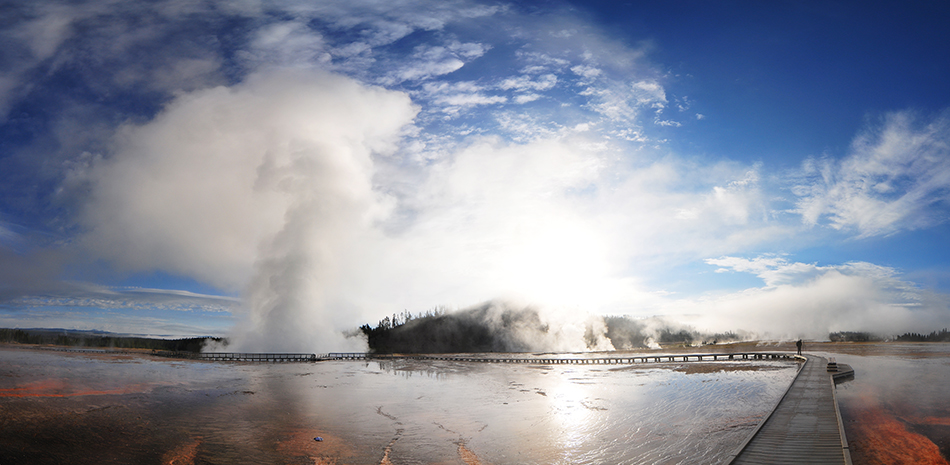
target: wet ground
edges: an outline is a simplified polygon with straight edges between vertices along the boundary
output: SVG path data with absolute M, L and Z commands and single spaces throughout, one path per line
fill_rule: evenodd
M 0 463 L 157 463 L 168 464 L 229 463 L 373 464 L 582 463 L 721 463 L 768 412 L 794 376 L 796 364 L 776 361 L 695 362 L 645 366 L 541 366 L 424 361 L 330 362 L 296 364 L 255 364 L 176 361 L 145 356 L 115 356 L 0 348 Z
M 696 362 L 633 366 L 616 365 L 546 366 L 424 361 L 339 362 L 264 364 L 181 361 L 138 355 L 82 354 L 0 347 L 0 463 L 133 463 L 183 464 L 236 463 L 339 464 L 617 463 L 720 463 L 749 433 L 789 385 L 796 365 L 777 361 Z M 837 387 L 837 395 L 855 464 L 946 463 L 950 450 L 950 344 L 807 344 L 805 350 L 852 365 L 856 378 Z M 761 350 L 793 352 L 794 345 L 745 345 L 701 348 L 701 352 Z M 664 352 L 697 352 L 685 347 Z

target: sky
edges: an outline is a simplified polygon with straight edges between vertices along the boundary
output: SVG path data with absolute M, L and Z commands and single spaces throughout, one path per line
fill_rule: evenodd
M 950 7 L 942 2 L 643 2 L 307 1 L 3 1 L 0 23 L 0 327 L 92 329 L 163 336 L 228 335 L 240 349 L 333 351 L 360 346 L 342 333 L 395 313 L 464 309 L 493 300 L 511 308 L 537 307 L 551 321 L 572 325 L 592 315 L 656 316 L 703 331 L 746 330 L 764 338 L 826 338 L 830 331 L 925 332 L 950 326 L 950 29 Z

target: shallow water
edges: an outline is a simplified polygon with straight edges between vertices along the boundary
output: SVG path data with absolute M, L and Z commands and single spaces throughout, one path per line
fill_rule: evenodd
M 704 364 L 690 363 L 626 366 L 542 366 L 410 360 L 289 364 L 252 364 L 175 361 L 144 356 L 124 357 L 11 349 L 0 350 L 0 463 L 408 463 L 721 463 L 768 412 L 794 377 L 797 364 L 777 361 L 741 361 Z
M 837 385 L 836 392 L 854 464 L 947 464 L 950 454 L 950 343 L 888 343 L 884 344 L 852 344 L 820 345 L 821 355 L 833 357 L 840 363 L 850 364 L 855 370 L 854 380 Z

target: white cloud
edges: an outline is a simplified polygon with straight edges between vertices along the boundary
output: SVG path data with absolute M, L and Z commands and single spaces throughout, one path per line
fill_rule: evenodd
M 805 224 L 826 224 L 836 229 L 855 232 L 860 238 L 893 234 L 897 232 L 917 229 L 945 221 L 950 193 L 950 117 L 945 113 L 923 123 L 907 112 L 889 114 L 881 127 L 866 131 L 854 140 L 847 157 L 839 161 L 823 159 L 806 161 L 803 167 L 803 179 L 792 191 L 799 197 L 795 211 L 801 214 Z
M 661 84 L 655 80 L 643 81 L 638 81 L 631 84 L 618 79 L 604 77 L 591 80 L 587 79 L 581 81 L 586 87 L 579 94 L 588 97 L 587 107 L 609 119 L 616 125 L 637 124 L 644 109 L 648 109 L 658 115 L 665 107 L 667 103 L 665 91 Z M 654 118 L 654 124 L 661 126 L 681 126 L 678 122 Z M 587 70 L 579 70 L 586 73 L 594 74 Z
M 715 265 L 721 267 L 716 271 L 721 273 L 730 271 L 750 273 L 755 275 L 762 279 L 767 287 L 775 287 L 779 285 L 800 283 L 814 278 L 825 272 L 833 270 L 835 267 L 818 267 L 818 265 L 793 262 L 789 263 L 784 257 L 767 255 L 749 259 L 734 257 L 723 257 L 716 259 L 705 259 L 706 264 Z
M 443 56 L 426 61 L 421 61 L 408 65 L 404 68 L 395 72 L 391 75 L 392 79 L 384 82 L 388 84 L 392 84 L 409 80 L 421 80 L 428 79 L 432 77 L 451 73 L 461 68 L 466 63 L 452 55 L 445 54 Z M 433 52 L 442 52 L 444 49 L 438 50 L 429 50 Z
M 82 14 L 66 5 L 46 5 L 40 7 L 40 14 L 33 19 L 24 23 L 14 31 L 14 35 L 18 36 L 28 44 L 34 58 L 39 61 L 45 60 L 53 55 L 63 41 L 71 35 L 69 30 L 74 19 Z
M 28 87 L 29 83 L 24 81 L 31 70 L 52 57 L 61 44 L 70 36 L 70 28 L 75 18 L 83 18 L 83 12 L 63 5 L 54 5 L 38 4 L 26 9 L 27 12 L 8 11 L 9 17 L 25 16 L 30 19 L 16 23 L 15 27 L 7 29 L 0 29 L 0 37 L 3 41 L 6 52 L 17 57 L 13 60 L 6 60 L 0 74 L 0 122 L 4 119 L 9 108 L 17 96 L 13 93 L 22 87 Z
M 184 58 L 169 61 L 166 65 L 150 73 L 150 86 L 154 88 L 169 91 L 191 90 L 217 83 L 221 66 L 221 62 L 214 57 Z
M 544 119 L 527 112 L 511 111 L 500 111 L 494 115 L 500 129 L 504 132 L 505 136 L 515 142 L 519 143 L 556 138 L 563 128 L 557 122 Z
M 250 50 L 245 52 L 247 59 L 253 61 L 252 68 L 256 68 L 264 64 L 272 66 L 305 66 L 329 60 L 328 47 L 320 33 L 311 29 L 304 21 L 288 21 L 266 25 L 255 32 L 250 44 Z
M 557 77 L 552 74 L 545 74 L 533 79 L 529 76 L 524 75 L 505 79 L 499 84 L 500 88 L 505 90 L 528 91 L 545 91 L 554 87 L 557 82 Z
M 313 2 L 306 0 L 293 0 L 267 6 L 279 9 L 296 17 L 330 23 L 336 30 L 359 30 L 373 47 L 390 44 L 418 30 L 431 31 L 442 30 L 448 24 L 458 20 L 490 17 L 505 11 L 505 7 L 480 5 L 464 1 L 441 1 L 377 2 L 370 0 Z
M 667 102 L 665 91 L 659 83 L 651 80 L 652 81 L 640 81 L 636 82 L 631 85 L 633 97 L 639 105 L 660 109 L 664 108 Z
M 20 235 L 15 232 L 4 222 L 0 219 L 0 245 L 8 245 L 16 243 L 20 241 Z
M 603 73 L 601 69 L 586 65 L 577 65 L 571 68 L 572 72 L 584 78 L 588 79 L 592 79 L 598 77 Z
M 574 308 L 597 313 L 648 315 L 670 310 L 667 301 L 643 283 L 653 269 L 685 263 L 715 254 L 734 253 L 784 237 L 788 230 L 767 220 L 756 168 L 729 165 L 695 166 L 667 159 L 636 167 L 616 162 L 614 149 L 583 129 L 563 128 L 539 138 L 537 122 L 513 119 L 500 122 L 511 131 L 525 130 L 524 142 L 513 143 L 494 138 L 473 138 L 473 143 L 433 161 L 411 188 L 399 194 L 398 208 L 408 213 L 392 217 L 402 222 L 386 240 L 375 245 L 372 253 L 378 260 L 360 294 L 381 304 L 398 299 L 415 312 L 437 303 L 462 307 L 493 298 L 514 298 L 551 308 Z M 399 181 L 381 177 L 377 181 L 382 187 Z M 677 213 L 688 210 L 693 214 L 685 218 Z
M 547 73 L 552 70 L 559 70 L 571 64 L 569 60 L 541 52 L 532 52 L 524 50 L 517 50 L 515 55 L 519 63 L 523 63 L 527 65 L 520 72 L 524 74 L 538 74 Z
M 458 107 L 470 107 L 480 105 L 487 105 L 498 104 L 507 102 L 507 97 L 498 95 L 487 95 L 482 92 L 484 88 L 472 82 L 466 81 L 453 83 L 436 83 L 424 84 L 423 89 L 424 95 L 427 100 L 433 104 L 445 107 L 454 107 L 456 112 Z M 447 111 L 453 111 L 451 108 Z
M 554 140 L 540 141 L 525 145 L 508 144 L 486 138 L 433 166 L 424 182 L 404 201 L 406 208 L 418 213 L 412 224 L 387 247 L 388 259 L 380 268 L 384 270 L 402 270 L 386 278 L 381 286 L 398 293 L 411 308 L 421 309 L 435 302 L 463 306 L 494 297 L 518 297 L 537 302 L 577 302 L 581 296 L 587 296 L 603 274 L 604 246 L 594 225 L 584 221 L 584 212 L 572 201 L 570 191 L 585 185 L 597 177 L 599 168 L 596 154 Z
M 507 98 L 503 96 L 488 96 L 478 93 L 474 93 L 470 94 L 457 94 L 441 96 L 434 100 L 434 103 L 446 105 L 455 107 L 460 106 L 464 107 L 468 106 L 496 104 L 506 102 Z
M 383 84 L 391 85 L 406 81 L 426 80 L 435 77 L 451 73 L 463 67 L 465 63 L 483 55 L 490 47 L 477 43 L 462 43 L 455 41 L 439 46 L 418 46 L 412 55 L 408 63 L 399 66 L 382 80 Z
M 523 104 L 532 102 L 538 100 L 541 96 L 538 94 L 532 93 L 527 94 L 522 94 L 515 96 L 514 101 L 518 104 Z
M 630 273 L 639 277 L 639 270 L 664 269 L 675 263 L 684 263 L 716 255 L 766 246 L 792 233 L 793 229 L 771 217 L 767 201 L 768 191 L 759 186 L 757 168 L 734 164 L 715 164 L 697 165 L 673 158 L 665 158 L 635 167 L 616 165 L 605 171 L 611 175 L 597 181 L 595 203 L 587 206 L 588 211 L 599 212 L 598 221 L 610 231 L 610 246 L 616 255 L 624 257 Z

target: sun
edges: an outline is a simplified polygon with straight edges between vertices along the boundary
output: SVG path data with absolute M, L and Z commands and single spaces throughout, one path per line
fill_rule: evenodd
M 524 227 L 515 236 L 502 257 L 501 272 L 510 291 L 532 302 L 560 306 L 596 306 L 609 296 L 609 270 L 605 241 L 597 231 L 579 221 L 549 221 Z

